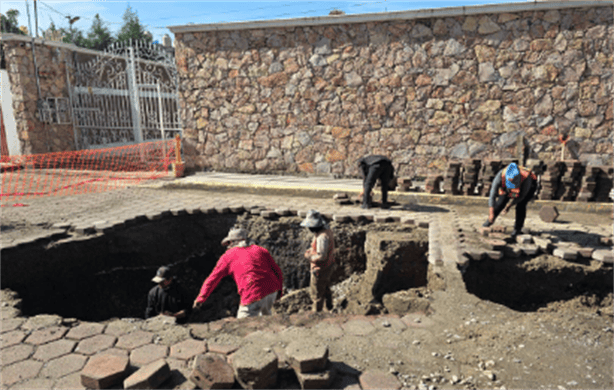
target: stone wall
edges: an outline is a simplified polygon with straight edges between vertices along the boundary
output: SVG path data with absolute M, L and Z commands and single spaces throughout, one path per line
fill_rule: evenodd
M 290 23 L 286 26 L 261 28 L 257 22 L 232 29 L 221 25 L 173 27 L 179 73 L 186 156 L 189 168 L 250 172 L 280 172 L 356 176 L 355 160 L 373 152 L 391 157 L 401 176 L 423 175 L 444 169 L 449 160 L 469 158 L 515 158 L 524 148 L 525 157 L 556 161 L 560 154 L 559 134 L 572 136 L 566 159 L 571 156 L 595 165 L 612 164 L 613 124 L 612 90 L 613 6 L 601 4 L 569 9 L 562 4 L 525 4 L 512 8 L 489 6 L 489 13 L 457 11 L 457 15 L 435 18 L 416 11 L 412 17 L 366 22 L 351 16 L 315 18 L 319 23 Z
M 2 43 L 5 56 L 7 72 L 10 80 L 17 134 L 20 142 L 21 154 L 35 154 L 70 150 L 74 150 L 74 137 L 72 124 L 64 125 L 43 123 L 39 119 L 39 113 L 37 107 L 37 101 L 39 100 L 31 38 L 17 37 L 12 39 L 10 37 L 3 37 Z M 72 60 L 72 50 L 66 45 L 36 40 L 35 47 L 36 64 L 38 68 L 41 97 L 69 97 L 67 82 L 66 63 Z

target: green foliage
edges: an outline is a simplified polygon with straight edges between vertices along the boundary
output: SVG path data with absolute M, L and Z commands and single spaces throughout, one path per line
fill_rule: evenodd
M 6 12 L 6 17 L 4 14 L 0 14 L 1 31 L 5 33 L 12 33 L 16 34 L 25 35 L 23 31 L 19 29 L 17 18 L 20 12 L 14 9 L 11 9 Z
M 100 14 L 96 14 L 89 32 L 88 32 L 86 41 L 85 43 L 88 48 L 101 51 L 107 48 L 114 40 L 108 28 L 104 24 L 99 15 Z
M 124 23 L 121 28 L 116 39 L 121 42 L 128 41 L 143 40 L 149 42 L 153 39 L 148 35 L 143 25 L 141 25 L 138 16 L 129 5 L 124 13 L 123 18 Z

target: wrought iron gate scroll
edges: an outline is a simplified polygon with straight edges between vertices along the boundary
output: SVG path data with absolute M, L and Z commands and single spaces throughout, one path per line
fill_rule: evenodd
M 157 140 L 170 139 L 183 131 L 179 111 L 177 68 L 173 56 L 160 46 L 142 42 L 128 42 L 115 44 L 88 62 L 74 64 L 74 86 L 70 88 L 75 136 L 75 142 L 78 149 L 88 149 L 119 146 Z

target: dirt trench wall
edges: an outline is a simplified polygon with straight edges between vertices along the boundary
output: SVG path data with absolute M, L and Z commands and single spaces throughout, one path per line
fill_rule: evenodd
M 271 21 L 267 29 L 256 23 L 175 27 L 176 57 L 180 78 L 180 98 L 188 165 L 193 169 L 211 168 L 224 171 L 309 173 L 358 176 L 355 160 L 369 153 L 390 156 L 401 177 L 443 172 L 449 160 L 494 158 L 501 159 L 517 158 L 518 151 L 527 148 L 526 157 L 555 162 L 560 154 L 559 135 L 570 135 L 574 144 L 566 155 L 594 165 L 610 165 L 613 149 L 612 62 L 614 29 L 612 3 L 571 7 L 565 2 L 527 2 L 516 4 L 452 9 L 447 17 L 425 17 L 429 12 L 384 13 L 371 20 L 365 15 L 330 16 L 309 20 Z

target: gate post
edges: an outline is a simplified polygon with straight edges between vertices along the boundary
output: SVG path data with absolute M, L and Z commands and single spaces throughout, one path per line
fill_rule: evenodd
M 134 49 L 131 44 L 128 48 L 129 55 L 128 58 L 128 84 L 132 115 L 133 131 L 136 143 L 143 143 L 143 138 L 141 128 L 140 106 L 139 99 L 139 91 L 136 73 L 136 62 L 134 53 Z

